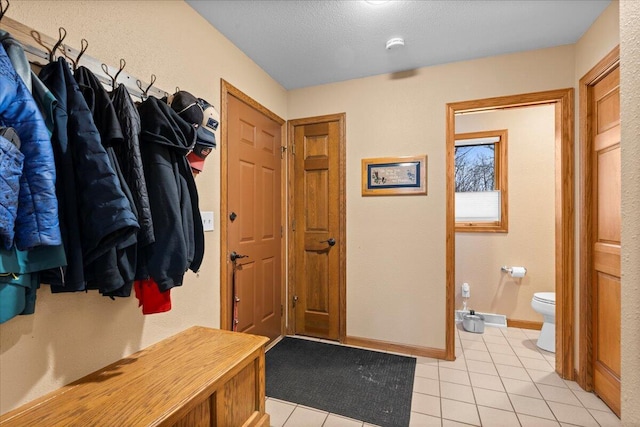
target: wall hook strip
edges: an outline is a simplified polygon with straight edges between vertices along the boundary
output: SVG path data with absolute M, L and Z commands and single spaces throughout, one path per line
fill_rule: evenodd
M 55 51 L 49 47 L 58 44 L 58 38 L 50 37 L 7 16 L 0 21 L 0 27 L 12 35 L 23 47 L 28 59 L 36 68 L 41 67 L 49 63 L 53 56 L 55 55 Z M 112 79 L 106 75 L 101 67 L 101 61 L 84 53 L 82 57 L 83 65 L 94 73 L 99 80 L 109 89 L 112 85 Z M 138 78 L 124 71 L 118 76 L 119 84 L 124 84 L 132 96 L 140 99 L 143 92 L 136 87 L 136 82 Z M 147 82 L 141 81 L 142 88 L 148 87 L 147 96 L 154 96 L 161 99 L 167 92 L 160 88 L 148 84 Z M 68 57 L 75 57 L 77 62 L 80 51 L 65 44 L 63 54 Z M 118 67 L 109 66 L 107 69 L 112 71 L 112 75 L 117 73 Z M 59 31 L 59 36 L 62 37 L 66 31 Z M 63 45 L 61 41 L 57 48 Z

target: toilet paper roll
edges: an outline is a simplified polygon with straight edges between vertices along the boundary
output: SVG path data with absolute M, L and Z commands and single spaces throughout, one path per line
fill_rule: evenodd
M 511 277 L 518 278 L 522 278 L 524 277 L 526 273 L 526 269 L 525 267 L 515 266 L 511 268 L 511 274 L 510 272 Z

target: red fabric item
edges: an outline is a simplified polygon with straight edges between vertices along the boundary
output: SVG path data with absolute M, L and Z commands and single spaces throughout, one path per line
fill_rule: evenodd
M 139 306 L 142 306 L 142 311 L 144 315 L 166 312 L 171 310 L 171 305 L 170 290 L 163 292 L 160 291 L 156 283 L 153 279 L 147 279 L 134 282 L 134 289 L 136 298 L 139 300 Z

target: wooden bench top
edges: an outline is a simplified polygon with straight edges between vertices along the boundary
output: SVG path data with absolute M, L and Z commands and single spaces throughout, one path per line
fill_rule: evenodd
M 171 421 L 189 409 L 188 403 L 203 399 L 213 393 L 218 385 L 234 375 L 241 369 L 241 362 L 258 358 L 268 340 L 264 337 L 195 326 L 146 348 L 1 416 L 0 423 L 3 427 L 18 426 L 57 426 L 90 425 L 111 426 L 159 425 L 167 421 Z

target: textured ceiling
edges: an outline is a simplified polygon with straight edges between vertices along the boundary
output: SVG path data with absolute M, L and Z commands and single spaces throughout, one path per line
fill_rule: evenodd
M 400 0 L 374 4 L 359 0 L 274 1 L 262 0 L 207 1 L 186 0 L 192 7 L 287 90 L 380 74 L 410 70 L 421 67 L 490 56 L 575 43 L 609 4 L 611 0 L 430 0 L 412 1 Z M 405 47 L 385 50 L 386 41 L 393 36 L 405 38 Z

